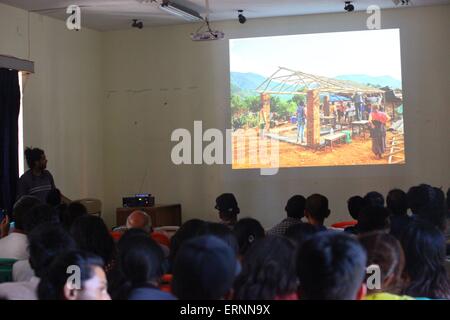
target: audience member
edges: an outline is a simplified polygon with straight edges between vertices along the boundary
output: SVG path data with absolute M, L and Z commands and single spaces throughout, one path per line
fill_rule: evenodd
M 285 210 L 288 216 L 278 224 L 268 231 L 268 234 L 273 235 L 277 235 L 281 236 L 285 235 L 286 229 L 292 225 L 299 224 L 297 223 L 302 223 L 302 218 L 304 217 L 305 205 L 306 200 L 303 196 L 299 195 L 293 195 L 288 201 L 286 205 Z
M 357 230 L 359 234 L 365 233 L 373 231 L 382 230 L 389 232 L 390 224 L 389 217 L 391 212 L 386 208 L 378 206 L 365 206 L 361 211 L 358 222 L 357 226 Z
M 391 211 L 390 220 L 390 233 L 398 239 L 400 238 L 401 234 L 407 227 L 411 220 L 411 218 L 407 215 L 408 205 L 407 196 L 405 192 L 399 189 L 393 189 L 387 194 L 386 200 L 387 208 Z
M 57 257 L 51 264 L 47 272 L 44 273 L 39 283 L 37 292 L 39 300 L 111 300 L 107 290 L 107 281 L 103 266 L 102 258 L 86 252 L 80 251 L 70 251 Z M 75 272 L 79 275 L 79 282 L 75 281 L 73 276 Z
M 383 195 L 378 192 L 374 191 L 371 191 L 364 196 L 365 206 L 371 206 L 380 207 L 384 207 L 384 199 Z
M 87 209 L 82 203 L 78 202 L 71 202 L 66 208 L 63 213 L 62 218 L 61 220 L 64 227 L 69 231 L 74 221 L 79 217 L 83 216 L 88 215 L 88 213 Z
M 220 195 L 220 196 L 216 198 L 216 204 L 215 209 L 219 210 L 219 216 L 221 223 L 232 227 L 236 224 L 237 220 L 237 216 L 240 212 L 237 201 L 235 197 L 232 193 L 225 193 Z
M 235 253 L 236 257 L 238 257 L 239 253 L 239 246 L 236 238 L 233 232 L 229 227 L 225 225 L 220 223 L 210 222 L 211 223 L 207 223 L 207 234 L 210 235 L 214 236 L 220 239 L 230 246 L 230 247 Z
M 234 299 L 239 300 L 298 300 L 297 292 L 298 283 L 295 271 L 295 261 L 294 256 L 295 248 L 294 244 L 287 239 L 279 236 L 268 236 L 259 240 L 249 249 L 242 262 L 242 271 L 236 279 L 234 287 Z
M 347 207 L 350 215 L 353 219 L 357 221 L 359 220 L 359 216 L 365 204 L 365 203 L 364 199 L 360 196 L 353 196 L 348 199 L 347 203 Z M 357 225 L 347 227 L 343 230 L 346 232 L 353 234 L 357 234 L 358 232 L 358 225 L 356 224 Z
M 255 219 L 251 218 L 243 218 L 238 221 L 234 227 L 233 231 L 238 243 L 239 250 L 239 254 L 240 258 L 244 257 L 247 252 L 255 242 L 255 241 L 264 237 L 265 235 L 265 231 L 260 222 Z
M 330 211 L 328 205 L 328 200 L 325 196 L 318 194 L 313 194 L 307 198 L 305 206 L 305 216 L 310 224 L 314 225 L 321 231 L 325 231 L 328 229 L 324 225 L 324 220 L 330 215 Z
M 299 223 L 301 224 L 296 224 L 289 227 L 286 231 L 285 236 L 296 244 L 297 248 L 300 248 L 305 241 L 320 231 L 317 227 L 308 223 Z
M 173 269 L 172 291 L 180 300 L 217 300 L 222 299 L 230 295 L 235 277 L 237 268 L 237 262 L 235 254 L 231 248 L 224 242 L 216 237 L 208 235 L 191 239 L 185 242 L 181 247 L 175 258 Z
M 364 249 L 358 241 L 351 236 L 344 233 L 331 231 L 326 233 L 318 233 L 304 243 L 297 257 L 297 274 L 300 281 L 300 289 L 299 291 L 300 299 L 309 300 L 357 300 L 361 299 L 365 296 L 366 288 L 364 283 L 366 262 L 367 257 Z

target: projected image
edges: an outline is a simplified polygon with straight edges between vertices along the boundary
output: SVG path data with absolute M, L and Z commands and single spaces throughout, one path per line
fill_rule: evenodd
M 404 107 L 402 93 L 400 43 L 399 29 L 346 32 L 237 39 L 230 40 L 231 122 L 232 132 L 233 169 L 270 167 L 270 163 L 254 161 L 261 145 L 258 141 L 277 142 L 278 167 L 287 167 L 398 164 L 405 163 L 403 119 Z

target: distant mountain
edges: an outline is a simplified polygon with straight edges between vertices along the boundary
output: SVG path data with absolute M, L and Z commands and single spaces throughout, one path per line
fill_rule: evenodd
M 256 88 L 263 83 L 267 78 L 258 74 L 252 73 L 231 72 L 230 75 L 231 89 L 231 93 L 234 94 L 245 97 L 246 96 L 251 96 L 258 95 Z M 292 95 L 275 95 L 285 100 L 292 98 Z M 275 82 L 271 82 L 269 89 L 273 88 L 280 83 Z M 293 89 L 294 88 L 286 87 L 285 90 Z
M 357 82 L 364 85 L 370 84 L 374 85 L 378 85 L 382 87 L 388 86 L 392 89 L 396 89 L 397 88 L 401 89 L 402 85 L 401 81 L 394 78 L 390 76 L 380 76 L 374 77 L 376 76 L 360 75 L 340 75 L 334 78 L 340 80 L 345 80 Z

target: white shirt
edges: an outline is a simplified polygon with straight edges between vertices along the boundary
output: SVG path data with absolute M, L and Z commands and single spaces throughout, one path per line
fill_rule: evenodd
M 11 300 L 38 300 L 37 294 L 37 290 L 40 280 L 40 279 L 36 277 L 32 277 L 30 281 L 24 282 L 12 282 L 4 283 L 0 284 L 0 298 Z
M 0 239 L 0 258 L 10 259 L 25 260 L 29 258 L 28 248 L 28 244 L 27 235 L 20 233 L 14 232 L 9 234 L 9 235 L 5 237 Z
M 26 282 L 31 280 L 31 278 L 35 276 L 34 270 L 32 269 L 30 265 L 29 260 L 20 260 L 13 264 L 12 277 L 14 282 Z

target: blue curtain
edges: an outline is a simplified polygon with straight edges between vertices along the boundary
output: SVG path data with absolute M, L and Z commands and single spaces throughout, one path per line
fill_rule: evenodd
M 20 97 L 19 75 L 18 71 L 0 68 L 0 208 L 6 209 L 9 215 L 11 215 L 13 205 L 15 201 L 18 178 L 18 119 L 20 108 Z

